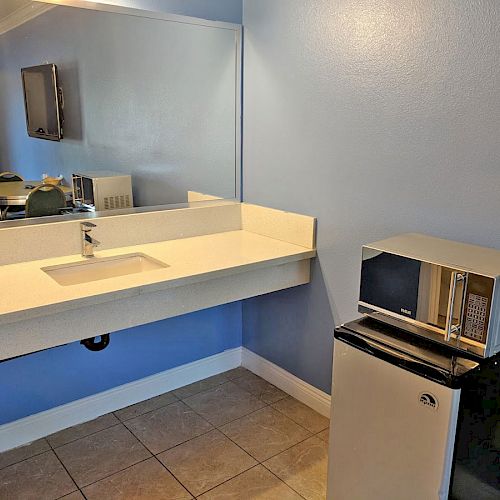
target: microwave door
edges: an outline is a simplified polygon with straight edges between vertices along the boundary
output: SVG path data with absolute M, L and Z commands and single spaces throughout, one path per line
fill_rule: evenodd
M 361 310 L 375 311 L 395 317 L 437 333 L 436 341 L 450 340 L 454 336 L 459 336 L 461 328 L 464 294 L 467 278 L 466 274 L 458 270 L 364 247 L 361 275 L 360 300 Z

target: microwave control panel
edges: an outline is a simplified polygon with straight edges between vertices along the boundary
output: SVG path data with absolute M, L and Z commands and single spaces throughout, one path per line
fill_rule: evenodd
M 465 326 L 463 334 L 466 337 L 480 342 L 484 341 L 483 337 L 484 337 L 486 322 L 488 299 L 489 298 L 471 293 L 468 295 L 467 306 L 467 310 L 465 320 Z
M 462 332 L 463 337 L 485 344 L 486 343 L 491 305 L 491 301 L 493 294 L 493 279 L 482 276 L 469 274 L 468 278 Z

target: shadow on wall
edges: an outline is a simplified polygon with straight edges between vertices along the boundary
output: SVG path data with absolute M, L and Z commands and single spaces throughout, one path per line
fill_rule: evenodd
M 63 114 L 65 119 L 64 128 L 64 139 L 75 141 L 82 141 L 84 128 L 82 112 L 81 113 L 82 105 L 80 93 L 80 83 L 78 66 L 76 61 L 68 64 L 63 64 L 58 67 L 58 73 L 60 84 L 63 90 L 64 102 Z
M 243 301 L 243 346 L 272 362 L 312 385 L 328 393 L 331 392 L 330 382 L 331 378 L 333 342 L 333 332 L 336 325 L 332 310 L 336 310 L 330 303 L 328 292 L 319 259 L 314 259 L 312 269 L 312 278 L 309 284 Z

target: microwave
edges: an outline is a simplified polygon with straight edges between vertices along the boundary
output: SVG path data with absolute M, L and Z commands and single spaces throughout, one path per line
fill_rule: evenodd
M 89 171 L 72 174 L 73 201 L 76 207 L 84 207 L 99 211 L 128 208 L 133 207 L 133 201 L 131 175 L 110 171 Z
M 441 239 L 420 234 L 404 234 L 363 246 L 358 310 L 378 320 L 391 324 L 409 332 L 469 353 L 483 357 L 492 356 L 500 350 L 500 304 L 498 280 L 500 275 L 500 251 Z

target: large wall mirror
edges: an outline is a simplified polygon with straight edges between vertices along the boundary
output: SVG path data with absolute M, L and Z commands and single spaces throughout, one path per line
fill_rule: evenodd
M 5 222 L 29 218 L 23 199 L 28 200 L 41 182 L 57 184 L 57 178 L 62 176 L 62 189 L 68 202 L 63 217 L 78 216 L 93 208 L 88 197 L 91 190 L 106 188 L 107 206 L 100 200 L 97 211 L 122 208 L 119 197 L 130 181 L 133 207 L 161 206 L 188 202 L 188 192 L 197 192 L 224 199 L 240 199 L 240 111 L 241 37 L 240 26 L 98 4 L 93 9 L 76 0 L 69 6 L 43 4 L 44 12 L 0 36 L 0 172 L 11 172 L 0 179 L 0 208 Z M 30 106 L 41 106 L 41 111 L 29 112 L 38 119 L 54 102 L 47 88 L 41 105 L 36 92 L 38 74 L 28 73 L 28 84 L 23 86 L 20 70 L 39 66 L 46 70 L 52 65 L 57 69 L 55 99 L 63 114 L 62 137 L 61 141 L 43 139 L 43 119 L 28 136 L 26 109 Z M 74 203 L 84 195 L 73 190 L 76 182 L 86 193 L 87 198 Z M 46 74 L 38 82 L 51 80 Z

